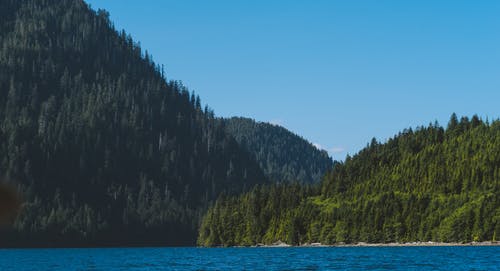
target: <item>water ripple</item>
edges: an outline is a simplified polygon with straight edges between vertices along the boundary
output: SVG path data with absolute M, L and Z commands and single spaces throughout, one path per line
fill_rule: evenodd
M 309 271 L 330 270 L 485 270 L 500 270 L 500 247 L 496 247 L 394 247 L 292 248 L 217 248 L 213 249 L 197 248 L 119 248 L 97 249 L 0 249 L 0 270 L 141 270 L 197 270 L 201 271 L 224 270 L 305 270 Z

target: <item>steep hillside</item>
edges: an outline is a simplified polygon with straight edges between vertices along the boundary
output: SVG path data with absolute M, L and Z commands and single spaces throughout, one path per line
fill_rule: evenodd
M 238 197 L 221 197 L 204 218 L 198 241 L 200 245 L 249 245 L 259 243 L 272 243 L 279 240 L 292 244 L 320 242 L 326 244 L 360 242 L 394 242 L 427 241 L 462 242 L 499 240 L 500 229 L 500 120 L 485 123 L 476 116 L 469 119 L 465 116 L 459 120 L 453 114 L 446 130 L 436 124 L 414 130 L 408 129 L 382 144 L 374 140 L 354 157 L 348 157 L 345 162 L 335 164 L 332 171 L 328 173 L 321 184 L 316 186 L 261 186 L 254 188 L 251 192 Z
M 210 110 L 201 108 L 200 100 L 176 82 L 167 82 L 163 70 L 124 32 L 116 32 L 105 11 L 93 11 L 81 0 L 1 0 L 0 5 L 0 173 L 5 182 L 17 184 L 25 199 L 22 212 L 15 225 L 15 230 L 2 233 L 0 246 L 95 245 L 173 245 L 194 244 L 199 217 L 206 206 L 221 193 L 237 193 L 255 184 L 265 182 L 265 177 L 256 162 L 229 136 Z
M 314 183 L 319 182 L 325 173 L 330 170 L 333 164 L 331 159 L 325 151 L 319 150 L 309 142 L 297 135 L 280 126 L 255 121 L 251 119 L 238 117 L 228 119 L 224 120 L 226 129 L 238 142 L 243 147 L 253 155 L 268 178 L 277 182 L 291 182 L 298 181 L 302 183 Z

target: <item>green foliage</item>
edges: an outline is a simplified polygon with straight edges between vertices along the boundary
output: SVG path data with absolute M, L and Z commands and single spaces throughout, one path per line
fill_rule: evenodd
M 199 219 L 206 208 L 222 191 L 232 195 L 266 180 L 256 161 L 225 131 L 223 125 L 208 108 L 202 109 L 199 99 L 178 82 L 168 82 L 163 72 L 129 35 L 115 30 L 106 11 L 93 11 L 81 0 L 1 0 L 0 5 L 0 116 L 0 172 L 2 179 L 16 183 L 25 196 L 25 205 L 13 231 L 2 235 L 0 246 L 77 245 L 191 244 L 195 242 Z
M 496 240 L 500 229 L 500 185 L 500 121 L 485 123 L 475 116 L 470 119 L 464 117 L 459 120 L 454 114 L 447 129 L 435 124 L 413 130 L 406 130 L 383 144 L 375 140 L 353 157 L 348 157 L 345 162 L 335 162 L 333 169 L 325 177 L 322 183 L 312 187 L 292 185 L 261 187 L 239 197 L 223 198 L 209 210 L 218 219 L 209 221 L 205 218 L 201 230 L 206 232 L 206 227 L 219 228 L 210 234 L 210 239 L 205 235 L 200 235 L 198 241 L 200 245 L 249 245 L 230 238 L 228 243 L 217 238 L 218 231 L 230 236 L 245 236 L 246 232 L 238 232 L 239 226 L 255 218 L 266 217 L 257 223 L 258 230 L 252 236 L 250 244 L 263 243 L 270 244 L 279 240 L 293 244 L 320 242 L 324 244 L 363 242 L 376 243 L 422 241 L 462 242 Z M 253 210 L 261 210 L 249 216 L 230 216 L 231 212 L 223 212 L 226 208 L 244 210 L 250 207 L 249 199 L 258 195 L 267 195 L 259 198 L 259 202 L 252 201 Z M 219 221 L 230 221 L 234 227 L 225 227 L 215 222 Z
M 278 182 L 290 182 L 315 183 L 319 182 L 326 172 L 332 168 L 333 163 L 326 151 L 318 149 L 302 137 L 294 134 L 281 126 L 255 121 L 251 119 L 238 117 L 229 118 L 224 120 L 226 131 L 234 137 L 242 147 L 251 153 L 269 179 Z

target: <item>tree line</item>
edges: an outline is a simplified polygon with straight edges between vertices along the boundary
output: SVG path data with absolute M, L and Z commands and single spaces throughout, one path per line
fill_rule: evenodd
M 92 11 L 82 0 L 6 0 L 0 2 L 0 172 L 3 182 L 14 184 L 25 198 L 22 211 L 12 229 L 4 231 L 0 246 L 37 246 L 151 244 L 191 244 L 195 241 L 199 218 L 206 207 L 222 192 L 237 193 L 267 180 L 256 161 L 225 131 L 224 125 L 208 107 L 202 108 L 200 99 L 179 82 L 167 80 L 163 69 L 152 61 L 151 55 L 146 52 L 124 32 L 115 30 L 105 10 Z
M 310 183 L 316 183 L 320 181 L 324 174 L 332 168 L 333 162 L 325 150 L 320 150 L 303 138 L 278 125 L 275 125 L 263 122 L 257 122 L 248 118 L 235 117 L 224 120 L 226 131 L 235 138 L 238 143 L 253 156 L 260 166 L 267 178 L 276 182 L 287 183 L 291 182 Z
M 1 0 L 0 5 L 0 182 L 15 187 L 23 199 L 20 213 L 11 229 L 0 228 L 0 246 L 84 246 L 129 245 L 194 245 L 196 241 L 200 220 L 206 210 L 221 194 L 236 195 L 257 185 L 285 179 L 302 179 L 308 181 L 322 174 L 331 162 L 324 154 L 316 155 L 319 167 L 312 162 L 302 163 L 298 160 L 283 160 L 286 150 L 274 156 L 260 156 L 238 141 L 240 133 L 230 133 L 237 124 L 219 118 L 180 82 L 169 80 L 162 66 L 155 64 L 152 56 L 125 32 L 116 30 L 109 18 L 109 13 L 103 10 L 92 10 L 83 0 Z M 311 147 L 281 129 L 270 129 L 265 131 L 274 141 L 259 140 L 259 152 L 277 153 L 272 144 L 281 138 L 294 138 L 289 144 L 302 144 L 300 148 L 313 152 Z M 303 164 L 301 172 L 294 170 L 296 164 Z
M 498 240 L 500 231 L 500 131 L 500 120 L 483 121 L 478 116 L 457 118 L 453 113 L 446 129 L 435 123 L 415 129 L 407 129 L 382 144 L 374 139 L 360 152 L 342 162 L 337 162 L 320 184 L 311 186 L 291 185 L 269 185 L 259 186 L 240 196 L 221 196 L 204 217 L 197 242 L 203 246 L 220 246 L 270 244 L 279 240 L 291 244 L 319 243 L 330 244 L 363 242 L 376 243 L 426 241 L 457 242 L 487 241 Z

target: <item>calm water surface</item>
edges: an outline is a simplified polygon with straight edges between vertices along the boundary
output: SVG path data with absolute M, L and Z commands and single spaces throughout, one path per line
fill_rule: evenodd
M 149 248 L 71 249 L 0 249 L 0 270 L 500 270 L 500 247 L 391 247 L 309 248 Z

